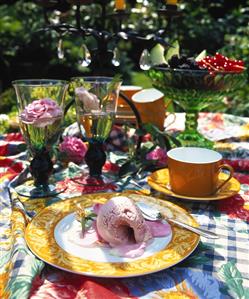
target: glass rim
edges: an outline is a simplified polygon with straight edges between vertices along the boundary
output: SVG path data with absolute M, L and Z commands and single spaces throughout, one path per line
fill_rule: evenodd
M 55 86 L 61 86 L 69 84 L 70 83 L 66 80 L 54 79 L 19 79 L 11 82 L 13 86 L 35 86 L 33 87 L 40 86 L 50 86 L 48 87 Z
M 186 164 L 209 164 L 218 162 L 222 160 L 222 155 L 218 152 L 214 150 L 205 148 L 195 147 L 177 147 L 172 149 L 167 152 L 168 157 L 178 162 L 182 162 Z M 209 155 L 209 161 L 204 159 L 208 157 Z M 200 153 L 201 155 L 201 159 L 198 157 L 198 153 L 200 157 Z
M 97 82 L 102 83 L 110 83 L 113 79 L 115 77 L 103 76 L 77 76 L 75 77 L 71 77 L 70 80 L 71 82 L 77 79 L 82 79 L 86 82 L 90 82 L 97 83 Z M 122 80 L 118 81 L 122 83 Z
M 164 71 L 174 73 L 192 74 L 191 73 L 198 75 L 196 74 L 202 75 L 204 74 L 212 76 L 207 69 L 200 69 L 198 70 L 188 69 L 172 68 L 166 67 L 155 66 L 150 69 L 152 69 L 160 71 Z M 244 73 L 246 69 L 245 68 L 242 72 L 230 71 L 214 71 L 214 74 L 217 75 L 222 75 L 231 74 L 238 75 Z

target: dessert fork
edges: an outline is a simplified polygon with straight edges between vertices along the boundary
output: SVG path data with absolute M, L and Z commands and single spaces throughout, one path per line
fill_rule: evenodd
M 171 218 L 166 218 L 167 221 L 174 224 L 189 230 L 197 234 L 206 238 L 213 239 L 219 239 L 219 237 L 218 235 L 214 233 L 200 228 L 194 227 L 188 224 L 181 222 L 178 220 Z M 162 220 L 163 218 L 162 214 L 154 207 L 152 207 L 142 202 L 137 202 L 136 204 L 141 211 L 145 219 L 152 221 Z

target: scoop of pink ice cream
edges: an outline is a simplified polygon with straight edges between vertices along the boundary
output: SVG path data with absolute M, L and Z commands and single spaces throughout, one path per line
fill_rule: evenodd
M 113 247 L 120 245 L 145 242 L 152 238 L 151 232 L 142 215 L 141 212 L 132 200 L 127 197 L 121 196 L 111 198 L 107 203 L 100 207 L 97 218 L 97 229 L 100 236 Z

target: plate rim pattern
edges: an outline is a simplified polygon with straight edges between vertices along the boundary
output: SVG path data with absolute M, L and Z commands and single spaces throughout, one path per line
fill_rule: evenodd
M 159 199 L 155 197 L 128 193 L 122 193 L 96 193 L 79 196 L 61 201 L 48 206 L 37 214 L 28 225 L 25 232 L 25 239 L 31 251 L 38 257 L 45 262 L 60 269 L 70 272 L 89 276 L 111 278 L 134 277 L 153 273 L 174 266 L 189 256 L 196 248 L 200 240 L 199 236 L 182 228 L 176 226 L 172 226 L 172 239 L 166 248 L 148 257 L 139 259 L 129 262 L 118 263 L 102 262 L 96 262 L 73 256 L 61 248 L 56 242 L 54 236 L 54 229 L 57 223 L 68 214 L 73 212 L 76 207 L 76 203 L 80 202 L 84 202 L 86 208 L 97 202 L 103 203 L 113 196 L 121 195 L 130 197 L 136 201 L 142 200 L 150 204 L 155 205 L 160 208 L 160 212 L 164 213 L 168 211 L 172 213 L 175 217 L 184 217 L 187 222 L 192 225 L 198 226 L 196 220 L 183 208 L 170 202 Z

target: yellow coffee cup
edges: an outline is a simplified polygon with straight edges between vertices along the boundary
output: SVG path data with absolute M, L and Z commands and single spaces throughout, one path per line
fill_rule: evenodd
M 144 89 L 138 92 L 132 96 L 132 100 L 140 115 L 142 123 L 151 123 L 156 126 L 161 130 L 165 129 L 164 128 L 164 123 L 166 115 L 166 108 L 164 100 L 164 94 L 158 90 L 154 88 L 149 88 L 151 89 Z M 174 118 L 172 122 L 176 119 L 174 114 Z
M 121 85 L 120 90 L 120 92 L 124 94 L 127 98 L 131 100 L 132 96 L 136 93 L 142 90 L 142 88 L 141 86 L 129 85 Z M 126 107 L 130 108 L 130 107 L 124 99 L 120 96 L 119 95 L 118 102 L 118 106 L 121 107 Z
M 168 158 L 169 178 L 170 187 L 173 192 L 180 195 L 184 195 L 190 197 L 203 197 L 213 195 L 219 191 L 233 176 L 234 171 L 230 165 L 222 164 L 222 155 L 214 150 L 196 147 L 181 147 L 169 150 L 167 154 Z M 224 181 L 219 181 L 219 173 L 223 170 L 227 170 L 229 174 L 228 178 Z

